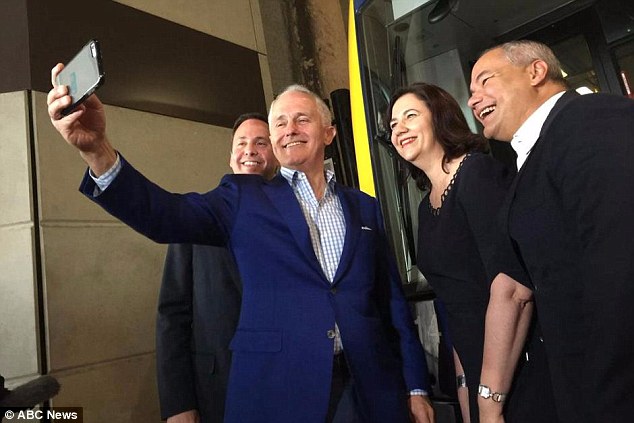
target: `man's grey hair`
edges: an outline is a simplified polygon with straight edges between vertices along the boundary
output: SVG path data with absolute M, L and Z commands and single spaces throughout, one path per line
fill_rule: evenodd
M 504 52 L 505 56 L 513 65 L 522 67 L 530 65 L 534 60 L 542 60 L 548 65 L 547 79 L 567 86 L 567 83 L 562 73 L 561 65 L 554 53 L 548 46 L 540 42 L 529 40 L 515 40 L 491 48 L 482 53 L 484 54 L 492 50 L 500 49 Z
M 299 84 L 292 84 L 283 89 L 273 101 L 270 106 L 268 118 L 269 122 L 269 125 L 272 125 L 272 117 L 271 113 L 276 102 L 282 95 L 288 92 L 300 92 L 311 96 L 315 99 L 317 106 L 322 122 L 326 126 L 330 126 L 332 123 L 332 115 L 330 110 L 327 105 L 322 98 L 315 93 L 304 86 Z

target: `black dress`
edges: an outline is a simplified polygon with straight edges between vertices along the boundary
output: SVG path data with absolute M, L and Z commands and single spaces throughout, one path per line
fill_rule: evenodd
M 492 157 L 482 153 L 471 153 L 465 157 L 444 194 L 441 206 L 437 209 L 432 208 L 428 196 L 420 203 L 417 265 L 446 307 L 450 337 L 459 356 L 466 376 L 469 392 L 471 423 L 478 423 L 477 395 L 482 362 L 485 317 L 491 282 L 498 273 L 503 272 L 530 288 L 529 280 L 516 258 L 509 242 L 504 237 L 498 225 L 498 212 L 514 173 Z M 523 422 L 548 422 L 555 421 L 550 384 L 547 375 L 547 366 L 537 334 L 532 331 L 528 343 L 535 351 L 527 364 L 523 353 L 513 384 L 513 388 L 505 407 L 506 423 Z

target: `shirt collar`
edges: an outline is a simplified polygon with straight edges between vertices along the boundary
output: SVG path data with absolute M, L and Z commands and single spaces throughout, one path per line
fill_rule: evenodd
M 552 96 L 534 111 L 524 123 L 520 127 L 514 135 L 511 141 L 511 145 L 517 154 L 517 168 L 519 170 L 526 160 L 538 138 L 542 127 L 547 117 L 559 99 L 565 92 L 565 90 Z
M 301 171 L 284 167 L 281 167 L 280 172 L 281 174 L 287 181 L 291 186 L 295 186 L 299 180 L 307 180 L 307 177 L 305 173 Z M 328 188 L 334 192 L 336 179 L 335 174 L 332 170 L 328 169 L 324 169 L 324 175 Z

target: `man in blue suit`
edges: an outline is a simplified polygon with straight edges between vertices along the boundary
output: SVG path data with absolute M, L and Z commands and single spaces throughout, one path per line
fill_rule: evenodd
M 509 191 L 504 213 L 504 226 L 534 285 L 534 296 L 548 362 L 559 422 L 630 422 L 634 414 L 634 264 L 634 222 L 630 214 L 634 207 L 634 101 L 623 96 L 601 94 L 579 95 L 574 91 L 568 91 L 559 62 L 549 47 L 537 42 L 521 40 L 507 43 L 488 50 L 476 62 L 472 71 L 470 107 L 483 126 L 485 136 L 502 141 L 509 141 L 517 153 L 518 173 Z M 483 395 L 480 411 L 491 409 L 501 415 L 502 404 L 492 401 L 490 395 Z M 488 380 L 484 382 L 496 391 L 496 386 Z M 499 319 L 496 323 L 503 325 L 507 319 Z
M 358 422 L 410 422 L 410 412 L 417 422 L 433 422 L 433 410 L 424 390 L 429 390 L 424 356 L 387 242 L 377 200 L 360 192 L 335 183 L 332 172 L 324 171 L 324 152 L 335 136 L 329 110 L 318 96 L 301 86 L 290 86 L 271 105 L 269 120 L 273 149 L 283 169 L 271 182 L 254 175 L 226 175 L 218 188 L 204 194 L 170 194 L 141 176 L 107 141 L 103 107 L 95 95 L 76 111 L 63 118 L 60 112 L 70 101 L 66 87 L 55 85 L 48 96 L 50 120 L 68 143 L 76 147 L 89 166 L 80 190 L 129 226 L 158 242 L 181 242 L 231 246 L 243 283 L 242 311 L 231 347 L 233 353 L 225 416 L 227 423 L 264 422 L 278 423 L 355 421 L 346 415 L 357 413 Z M 61 64 L 52 69 L 52 80 L 62 68 Z
M 159 298 L 156 335 L 157 378 L 162 417 L 169 423 L 222 423 L 224 419 L 225 402 L 231 358 L 229 344 L 235 332 L 240 311 L 242 287 L 237 267 L 230 250 L 224 247 L 189 244 L 171 244 L 168 248 Z M 257 174 L 269 180 L 275 175 L 279 166 L 271 147 L 267 117 L 260 113 L 247 113 L 238 117 L 233 126 L 231 154 L 229 164 L 235 174 Z

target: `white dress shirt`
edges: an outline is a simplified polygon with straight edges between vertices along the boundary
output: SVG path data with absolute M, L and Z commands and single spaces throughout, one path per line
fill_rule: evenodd
M 510 144 L 517 154 L 517 166 L 518 172 L 526 160 L 536 142 L 539 137 L 542 127 L 547 117 L 558 100 L 565 92 L 565 90 L 552 96 L 533 112 L 525 122 L 521 126 L 513 136 Z

